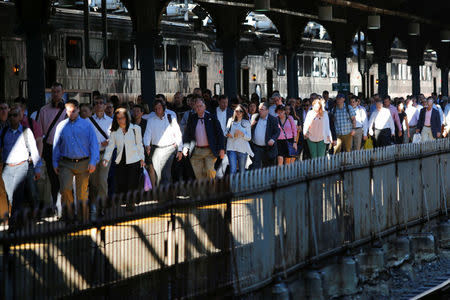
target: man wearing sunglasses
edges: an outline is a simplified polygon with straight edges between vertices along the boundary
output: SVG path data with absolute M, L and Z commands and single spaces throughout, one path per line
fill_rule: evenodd
M 9 111 L 8 118 L 9 124 L 1 131 L 0 138 L 0 147 L 2 155 L 3 168 L 2 177 L 5 184 L 7 197 L 12 208 L 11 214 L 13 218 L 23 205 L 26 180 L 29 166 L 29 162 L 33 164 L 35 175 L 35 180 L 40 179 L 40 158 L 33 134 L 29 128 L 25 127 L 20 124 L 20 107 L 16 106 Z M 9 225 L 12 225 L 11 220 Z

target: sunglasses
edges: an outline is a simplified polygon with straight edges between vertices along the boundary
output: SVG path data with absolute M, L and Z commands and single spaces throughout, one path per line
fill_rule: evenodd
M 239 113 L 243 113 L 243 111 L 241 110 L 236 110 L 235 112 Z
M 8 117 L 17 117 L 18 115 L 18 113 L 12 113 L 8 114 Z

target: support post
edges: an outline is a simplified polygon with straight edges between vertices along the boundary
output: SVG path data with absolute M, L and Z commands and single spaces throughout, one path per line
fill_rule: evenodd
M 39 28 L 35 30 L 30 30 L 26 32 L 26 47 L 27 69 L 28 91 L 29 106 L 28 111 L 35 111 L 45 104 L 45 76 L 43 46 L 42 34 Z
M 150 110 L 153 110 L 154 100 L 156 93 L 156 82 L 154 62 L 154 47 L 156 43 L 156 34 L 154 33 L 147 34 L 142 32 L 143 33 L 137 33 L 137 42 L 138 52 L 140 56 L 141 88 L 141 92 L 144 103 L 148 104 Z
M 420 70 L 419 65 L 416 64 L 411 66 L 412 82 L 412 95 L 417 96 L 420 94 Z
M 298 79 L 298 67 L 297 54 L 296 52 L 292 50 L 288 50 L 286 55 L 287 61 L 287 80 L 288 98 L 297 98 L 299 94 Z
M 237 88 L 237 82 L 238 60 L 238 50 L 237 43 L 229 42 L 223 42 L 223 60 L 224 82 L 224 89 L 225 95 L 227 95 L 230 100 L 235 97 L 236 97 L 238 93 Z
M 348 83 L 347 64 L 347 56 L 343 53 L 339 53 L 337 56 L 338 82 L 339 84 Z M 338 91 L 346 96 L 346 100 L 348 100 L 348 95 L 349 91 L 345 91 L 341 89 L 341 90 Z
M 378 93 L 382 98 L 388 95 L 388 83 L 387 70 L 386 72 L 387 67 L 387 63 L 383 61 L 379 61 L 381 62 L 378 62 L 378 74 L 379 80 L 378 89 Z
M 449 90 L 448 85 L 449 69 L 446 67 L 442 67 L 441 70 L 441 94 L 448 97 L 448 92 Z

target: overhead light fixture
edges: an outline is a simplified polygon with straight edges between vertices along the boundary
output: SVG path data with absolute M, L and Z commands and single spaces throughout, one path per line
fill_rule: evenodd
M 380 19 L 380 15 L 369 15 L 368 18 L 368 29 L 374 29 L 372 30 L 379 29 L 380 29 L 381 25 L 380 27 L 381 22 Z
M 254 11 L 261 12 L 265 12 L 270 10 L 270 0 L 255 0 L 254 5 Z
M 420 24 L 416 22 L 410 22 L 408 26 L 408 35 L 412 36 L 416 36 L 420 34 Z
M 333 13 L 332 15 L 333 9 L 332 11 L 332 6 L 319 6 L 318 15 L 319 20 L 328 21 L 332 21 L 333 17 Z
M 445 42 L 446 43 L 450 42 L 450 30 L 441 30 L 440 34 L 441 42 Z

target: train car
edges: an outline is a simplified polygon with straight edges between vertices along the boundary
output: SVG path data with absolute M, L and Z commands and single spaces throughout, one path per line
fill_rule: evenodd
M 45 76 L 47 88 L 55 81 L 61 82 L 70 95 L 75 95 L 82 102 L 91 102 L 90 91 L 98 90 L 109 95 L 115 94 L 125 101 L 133 101 L 140 93 L 141 87 L 139 54 L 133 40 L 132 25 L 129 17 L 121 15 L 108 15 L 108 41 L 107 56 L 103 55 L 102 23 L 100 13 L 90 12 L 89 35 L 89 48 L 86 47 L 83 12 L 75 9 L 56 8 L 50 19 L 50 31 L 45 39 L 44 51 L 45 59 Z M 199 29 L 189 22 L 173 21 L 163 18 L 160 44 L 155 49 L 156 89 L 170 100 L 175 92 L 190 93 L 196 87 L 210 90 L 215 94 L 223 94 L 223 75 L 222 52 L 216 45 L 216 35 L 212 26 L 207 24 Z M 264 98 L 275 90 L 279 90 L 283 96 L 287 96 L 286 57 L 280 51 L 279 36 L 275 33 L 247 31 L 242 34 L 240 54 L 241 61 L 238 77 L 238 89 L 240 94 L 248 97 L 254 92 Z M 313 92 L 332 91 L 332 84 L 337 82 L 337 60 L 331 56 L 331 41 L 325 39 L 305 37 L 298 58 L 299 97 L 308 97 Z M 23 37 L 12 33 L 2 35 L 0 66 L 0 95 L 8 100 L 27 93 L 26 70 L 26 47 Z M 404 96 L 411 93 L 411 68 L 406 64 L 407 56 L 406 50 L 395 48 L 392 52 L 392 63 L 387 64 L 389 91 L 392 96 Z M 376 64 L 370 65 L 367 74 L 363 79 L 355 56 L 346 59 L 351 92 L 356 93 L 364 91 L 369 95 L 377 92 L 378 73 Z M 429 94 L 434 91 L 440 92 L 436 85 L 440 80 L 440 73 L 436 66 L 436 57 L 431 54 L 426 56 L 425 65 L 420 67 L 422 93 Z

